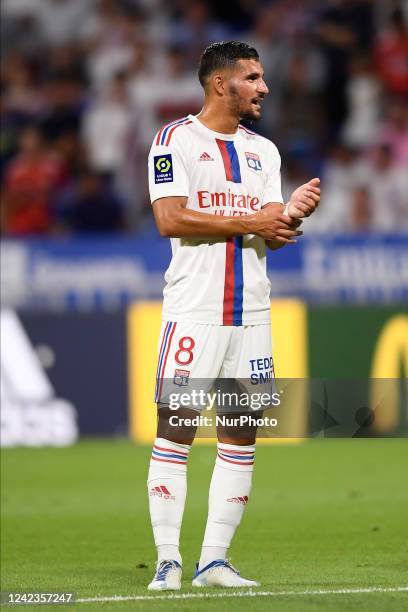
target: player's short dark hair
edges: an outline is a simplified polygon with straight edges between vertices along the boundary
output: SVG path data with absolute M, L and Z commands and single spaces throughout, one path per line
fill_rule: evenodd
M 255 48 L 251 47 L 245 43 L 234 41 L 212 43 L 203 52 L 199 62 L 198 75 L 200 83 L 204 88 L 210 74 L 215 70 L 233 66 L 238 59 L 252 59 L 259 60 L 259 55 Z

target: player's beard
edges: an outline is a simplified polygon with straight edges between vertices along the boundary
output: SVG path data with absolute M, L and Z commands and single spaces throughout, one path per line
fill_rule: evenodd
M 251 107 L 251 102 L 248 108 L 248 103 L 245 103 L 238 93 L 235 87 L 232 84 L 230 87 L 230 108 L 231 112 L 235 115 L 241 120 L 252 122 L 257 121 L 261 118 L 261 114 L 255 114 Z
M 261 118 L 261 115 L 255 115 L 253 111 L 247 110 L 243 110 L 240 115 L 240 119 L 251 123 L 257 121 Z

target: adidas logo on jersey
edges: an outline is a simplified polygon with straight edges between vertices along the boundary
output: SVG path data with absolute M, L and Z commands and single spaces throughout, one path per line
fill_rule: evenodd
M 175 496 L 170 493 L 166 486 L 162 485 L 158 486 L 156 486 L 151 489 L 149 493 L 149 496 L 157 496 L 167 500 L 175 500 Z
M 199 161 L 214 161 L 214 160 L 207 152 L 203 152 L 199 158 Z
M 237 496 L 239 497 L 234 497 L 227 499 L 227 502 L 231 502 L 245 505 L 248 501 L 248 496 Z

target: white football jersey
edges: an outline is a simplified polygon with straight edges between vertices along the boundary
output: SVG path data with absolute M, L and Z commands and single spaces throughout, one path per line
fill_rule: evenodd
M 149 155 L 149 184 L 151 201 L 171 196 L 187 196 L 187 208 L 207 214 L 229 216 L 254 214 L 269 202 L 282 202 L 280 171 L 280 157 L 276 146 L 270 141 L 240 125 L 235 134 L 223 134 L 212 131 L 203 125 L 196 116 L 190 115 L 162 128 L 155 137 Z M 240 326 L 269 323 L 270 284 L 266 274 L 266 245 L 264 239 L 254 235 L 245 235 L 232 238 L 171 238 L 172 260 L 165 275 L 166 285 L 164 292 L 163 319 L 169 321 L 190 321 L 207 324 Z

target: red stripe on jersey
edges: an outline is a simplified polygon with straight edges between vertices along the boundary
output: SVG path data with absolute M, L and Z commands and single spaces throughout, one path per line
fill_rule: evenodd
M 230 157 L 229 156 L 225 141 L 216 138 L 216 142 L 220 151 L 223 161 L 226 176 L 226 180 L 233 181 L 233 175 Z
M 160 141 L 161 135 L 163 131 L 166 126 L 163 126 L 159 131 L 157 135 L 156 142 L 156 143 L 154 144 L 159 145 Z
M 163 364 L 161 373 L 158 397 L 157 401 L 160 401 L 161 394 L 164 376 L 165 376 L 165 372 L 166 364 L 172 340 L 177 323 L 174 323 L 174 325 L 170 333 L 170 335 L 168 345 Z
M 187 117 L 183 117 L 183 118 L 176 120 L 164 125 L 160 130 L 156 138 L 156 145 L 159 145 L 161 140 L 162 140 L 170 127 L 177 124 L 181 124 L 183 122 L 187 120 Z
M 157 135 L 156 141 L 156 145 L 158 145 L 160 144 L 160 140 L 163 132 L 166 128 L 172 125 L 176 121 L 173 121 L 169 123 L 164 125 L 159 131 Z
M 187 121 L 182 123 L 180 123 L 174 126 L 170 129 L 165 143 L 163 144 L 166 146 L 170 145 L 169 144 L 173 133 L 178 127 L 187 125 L 192 123 L 191 119 Z
M 235 248 L 233 238 L 228 238 L 226 241 L 226 253 L 225 274 L 224 289 L 223 312 L 223 325 L 233 325 L 234 301 L 234 250 Z

